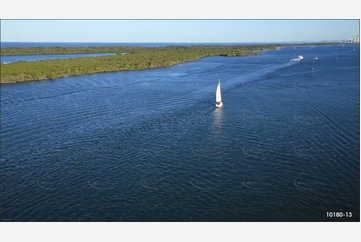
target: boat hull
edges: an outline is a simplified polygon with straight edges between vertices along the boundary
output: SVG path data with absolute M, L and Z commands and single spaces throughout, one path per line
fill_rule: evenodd
M 217 103 L 216 102 L 215 107 L 219 108 L 222 107 L 223 107 L 223 103 L 221 102 Z

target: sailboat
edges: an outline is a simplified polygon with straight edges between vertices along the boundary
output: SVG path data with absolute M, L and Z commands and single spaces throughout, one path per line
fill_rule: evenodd
M 215 106 L 218 108 L 223 106 L 222 100 L 221 97 L 221 90 L 220 79 L 216 90 L 216 101 Z

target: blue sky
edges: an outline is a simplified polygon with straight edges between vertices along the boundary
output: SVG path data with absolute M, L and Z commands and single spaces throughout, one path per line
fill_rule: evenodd
M 36 42 L 269 42 L 302 41 L 341 40 L 355 37 L 359 32 L 359 20 L 1 20 L 1 41 Z

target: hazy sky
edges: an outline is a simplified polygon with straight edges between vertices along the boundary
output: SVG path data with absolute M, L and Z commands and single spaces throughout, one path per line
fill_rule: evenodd
M 36 42 L 144 42 L 256 42 L 311 41 L 334 40 L 348 39 L 356 36 L 359 32 L 359 20 L 1 20 L 1 41 L 16 41 L 23 42 L 27 41 Z

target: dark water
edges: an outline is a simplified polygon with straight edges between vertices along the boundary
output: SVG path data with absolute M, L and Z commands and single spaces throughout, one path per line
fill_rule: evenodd
M 1 86 L 1 202 L 0 218 L 4 221 L 360 221 L 360 45 L 349 46 L 337 46 L 286 48 L 276 51 L 266 51 L 263 56 L 243 57 L 214 57 L 161 69 L 100 74 L 63 78 L 58 80 L 5 85 Z M 221 78 L 224 108 L 214 109 L 216 85 Z M 351 212 L 353 217 L 327 218 L 326 212 Z M 301 54 L 305 59 L 301 62 L 290 60 Z
M 115 53 L 94 53 L 92 54 L 67 54 L 47 55 L 32 55 L 12 56 L 0 56 L 0 62 L 2 63 L 4 62 L 8 64 L 9 63 L 21 61 L 33 61 L 44 60 L 49 59 L 47 60 L 60 59 L 78 58 L 91 57 L 100 56 L 104 56 L 115 55 Z

